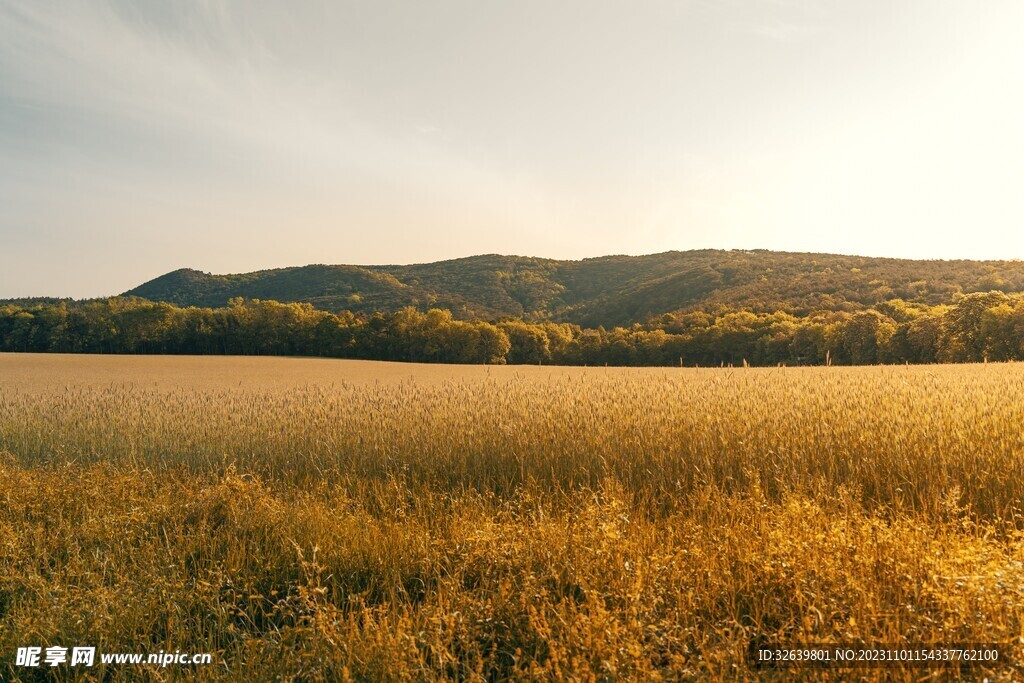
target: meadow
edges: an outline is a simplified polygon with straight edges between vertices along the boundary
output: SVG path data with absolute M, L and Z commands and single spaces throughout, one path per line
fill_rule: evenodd
M 165 680 L 899 680 L 1020 680 L 1024 622 L 1024 364 L 787 368 L 579 368 L 421 365 L 316 359 L 0 354 L 0 679 Z M 750 643 L 994 643 L 1004 648 L 1001 662 L 971 667 L 756 669 L 747 657 Z M 215 663 L 205 667 L 102 666 L 53 672 L 13 666 L 18 646 L 93 645 L 110 652 L 210 652 Z

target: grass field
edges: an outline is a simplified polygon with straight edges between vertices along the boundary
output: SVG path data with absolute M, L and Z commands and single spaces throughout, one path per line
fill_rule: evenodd
M 15 649 L 28 645 L 94 645 L 104 652 L 210 652 L 215 663 L 206 667 L 97 666 L 80 673 L 105 680 L 236 679 L 253 680 L 617 680 L 736 679 L 1019 680 L 1024 615 L 1024 365 L 744 369 L 652 369 L 426 366 L 330 360 L 0 355 L 0 680 L 41 678 L 44 671 L 13 667 Z M 754 669 L 746 658 L 749 642 L 1000 643 L 1004 661 L 974 668 Z

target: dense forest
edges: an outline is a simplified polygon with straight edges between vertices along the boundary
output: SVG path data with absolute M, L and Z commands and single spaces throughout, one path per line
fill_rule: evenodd
M 932 305 L 891 299 L 865 309 L 822 311 L 802 316 L 783 311 L 767 313 L 725 308 L 663 315 L 627 327 L 585 328 L 575 324 L 511 319 L 459 320 L 448 310 L 404 308 L 394 312 L 326 312 L 306 303 L 284 303 L 236 298 L 219 308 L 180 307 L 131 296 L 84 302 L 42 302 L 0 305 L 0 351 L 31 352 L 290 355 L 425 362 L 596 365 L 723 365 L 926 363 L 1024 359 L 1024 296 L 991 291 L 957 295 L 947 304 Z
M 1017 261 L 922 261 L 760 251 L 703 250 L 639 256 L 614 256 L 573 261 L 492 255 L 410 266 L 307 266 L 236 275 L 213 275 L 191 270 L 174 271 L 115 298 L 85 301 L 38 298 L 0 302 L 0 350 L 54 352 L 291 355 L 451 363 L 540 363 L 582 365 L 721 365 L 924 363 L 1024 359 L 1024 264 Z
M 996 290 L 1008 293 L 1024 293 L 1024 263 L 1017 261 L 923 261 L 761 251 L 702 250 L 638 256 L 613 256 L 573 261 L 494 255 L 486 255 L 435 263 L 403 266 L 314 265 L 234 275 L 214 275 L 192 270 L 174 271 L 129 291 L 126 295 L 188 307 L 222 308 L 233 298 L 304 302 L 331 313 L 346 310 L 359 314 L 395 313 L 409 306 L 422 311 L 447 308 L 457 320 L 518 318 L 528 322 L 567 322 L 590 328 L 628 327 L 668 314 L 680 316 L 693 312 L 749 311 L 755 315 L 785 313 L 803 319 L 820 311 L 856 313 L 895 299 L 931 306 L 950 303 L 957 294 Z

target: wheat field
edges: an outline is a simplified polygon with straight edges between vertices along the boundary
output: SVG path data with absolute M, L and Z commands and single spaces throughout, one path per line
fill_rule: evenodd
M 1018 680 L 1024 622 L 1024 364 L 905 367 L 660 369 L 434 366 L 308 359 L 0 355 L 0 680 L 26 680 L 51 674 L 12 666 L 20 646 L 81 643 L 110 651 L 213 652 L 214 665 L 190 669 L 102 666 L 76 672 L 84 680 L 728 680 Z M 1000 643 L 1002 661 L 970 668 L 756 669 L 748 657 L 749 643 Z

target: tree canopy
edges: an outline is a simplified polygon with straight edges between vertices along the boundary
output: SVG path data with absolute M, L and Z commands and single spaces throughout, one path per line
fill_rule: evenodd
M 585 327 L 627 327 L 665 315 L 701 311 L 719 315 L 726 311 L 748 311 L 755 314 L 787 313 L 802 318 L 821 311 L 855 312 L 887 305 L 896 301 L 933 306 L 950 303 L 957 294 L 997 291 L 1009 294 L 1024 292 L 1024 263 L 1013 261 L 923 261 L 761 251 L 702 250 L 638 256 L 610 256 L 572 262 L 491 254 L 435 263 L 404 266 L 315 265 L 232 275 L 214 275 L 186 269 L 166 274 L 125 294 L 177 305 L 220 308 L 235 298 L 311 303 L 317 310 L 395 313 L 408 306 L 424 311 L 434 308 L 449 310 L 457 320 L 518 318 L 529 322 L 569 322 Z
M 823 311 L 801 316 L 783 311 L 769 313 L 727 309 L 669 314 L 629 326 L 585 328 L 575 324 L 515 319 L 461 320 L 447 310 L 406 307 L 394 312 L 326 312 L 309 304 L 235 298 L 220 308 L 180 307 L 133 297 L 117 297 L 78 303 L 66 301 L 0 306 L 0 351 L 28 352 L 288 355 L 447 363 L 491 363 L 589 365 L 792 365 L 961 362 L 1024 360 L 1024 297 L 993 291 L 958 295 L 948 303 L 934 306 L 894 299 L 867 309 Z

